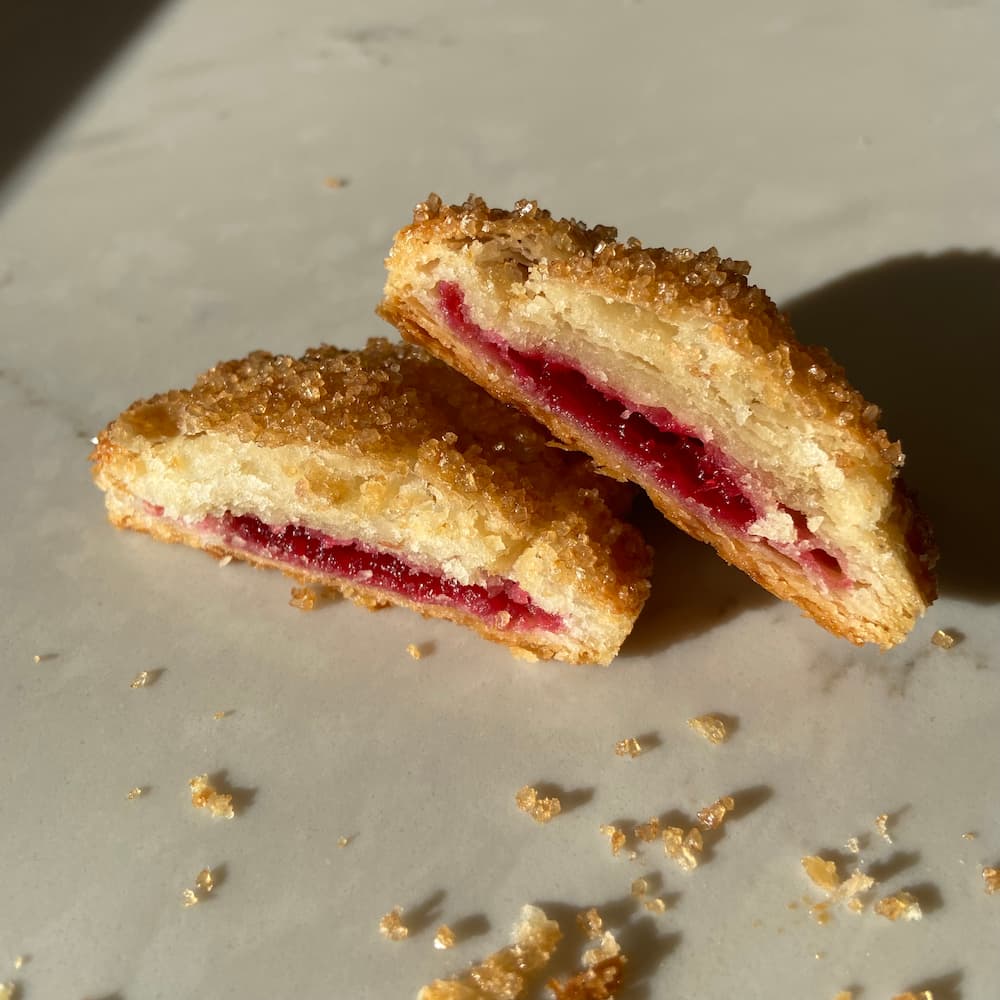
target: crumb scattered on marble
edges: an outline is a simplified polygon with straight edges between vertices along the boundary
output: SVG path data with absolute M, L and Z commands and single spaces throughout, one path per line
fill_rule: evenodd
M 818 856 L 808 856 L 800 860 L 801 864 L 807 876 L 813 884 L 827 892 L 833 892 L 840 886 L 840 879 L 837 871 L 836 864 L 833 860 L 828 861 Z
M 688 719 L 688 725 L 712 744 L 719 745 L 727 739 L 727 729 L 723 720 L 715 715 L 708 714 Z
M 146 687 L 155 681 L 154 674 L 147 670 L 143 670 L 136 675 L 130 683 L 130 689 L 138 689 Z
M 13 966 L 15 970 L 20 970 L 25 964 L 28 960 L 28 956 L 22 954 L 18 954 L 14 959 Z
M 994 894 L 1000 892 L 1000 869 L 993 867 L 983 867 L 981 874 L 984 881 L 984 887 L 987 894 Z
M 230 554 L 226 554 L 218 560 L 218 565 L 221 569 L 227 566 L 233 561 L 233 556 Z
M 857 837 L 850 837 L 844 847 L 850 852 L 857 855 L 860 851 L 860 844 Z
M 600 946 L 585 951 L 582 957 L 585 968 L 564 982 L 554 979 L 549 980 L 547 986 L 555 1000 L 609 1000 L 617 995 L 623 984 L 624 970 L 627 959 L 613 935 L 607 931 L 603 933 Z
M 721 828 L 725 820 L 727 814 L 733 811 L 735 807 L 735 799 L 731 796 L 723 796 L 712 804 L 700 810 L 697 814 L 698 823 L 702 830 L 711 831 Z
M 548 919 L 543 911 L 533 906 L 527 905 L 522 908 L 519 919 L 513 929 L 511 945 L 495 952 L 463 974 L 447 980 L 436 980 L 419 991 L 418 1000 L 515 1000 L 523 993 L 529 977 L 545 967 L 562 936 L 557 922 Z
M 59 654 L 53 653 L 42 653 L 38 654 L 34 654 L 32 658 L 34 663 L 38 664 L 56 659 Z
M 195 807 L 208 809 L 213 817 L 231 819 L 236 815 L 232 802 L 232 795 L 227 793 L 220 793 L 209 784 L 207 774 L 202 774 L 191 779 L 188 784 L 192 791 L 191 798 L 192 803 Z
M 127 800 L 134 800 L 139 798 L 143 793 L 143 787 L 137 786 L 129 790 L 126 796 Z
M 663 913 L 666 909 L 666 902 L 661 898 L 657 897 L 649 900 L 645 900 L 643 904 L 646 910 L 655 913 Z
M 967 831 L 961 835 L 963 839 L 970 841 L 976 839 L 976 833 L 971 831 Z
M 605 930 L 602 934 L 597 945 L 584 951 L 582 957 L 585 965 L 592 966 L 614 957 L 620 953 L 620 947 L 612 931 Z
M 633 759 L 642 753 L 642 747 L 638 739 L 634 737 L 630 737 L 616 742 L 615 747 L 615 752 L 618 757 L 628 757 Z
M 407 938 L 410 932 L 402 920 L 403 908 L 397 905 L 390 911 L 382 916 L 379 921 L 379 930 L 381 935 L 390 941 L 401 941 Z
M 887 843 L 892 844 L 893 842 L 892 838 L 888 831 L 889 816 L 886 812 L 877 816 L 875 820 L 875 825 L 876 829 L 880 835 Z
M 640 877 L 632 881 L 630 889 L 631 895 L 636 898 L 641 898 L 647 894 L 649 887 L 648 881 L 644 878 Z
M 330 190 L 338 190 L 347 186 L 347 181 L 343 178 L 331 175 L 324 178 L 323 183 L 324 187 Z
M 227 712 L 223 710 L 220 710 L 213 713 L 213 720 L 219 721 L 223 719 L 227 716 Z
M 626 834 L 622 829 L 616 826 L 608 824 L 605 824 L 600 826 L 600 832 L 609 838 L 610 845 L 613 856 L 617 856 L 626 843 Z
M 420 660 L 422 657 L 422 652 L 418 646 L 411 643 L 406 646 L 406 651 L 411 658 L 415 660 Z
M 211 869 L 207 867 L 201 870 L 196 877 L 195 882 L 195 886 L 198 891 L 209 895 L 215 888 L 215 882 L 213 873 Z
M 342 836 L 338 838 L 337 843 L 337 848 L 344 848 L 349 845 L 350 841 L 350 837 Z
M 636 839 L 646 843 L 650 843 L 660 839 L 662 833 L 660 821 L 657 817 L 652 817 L 646 822 L 635 826 L 633 830 L 633 835 Z
M 680 827 L 668 827 L 663 830 L 662 838 L 665 855 L 673 859 L 684 871 L 690 871 L 698 866 L 703 848 L 703 839 L 701 833 L 695 826 L 686 832 Z
M 853 993 L 850 991 L 839 991 L 834 998 L 834 1000 L 853 1000 Z
M 556 797 L 540 797 L 536 788 L 525 785 L 515 794 L 515 801 L 518 809 L 529 815 L 537 822 L 543 824 L 548 823 L 561 812 L 561 801 Z
M 894 922 L 899 920 L 914 921 L 922 919 L 922 911 L 918 900 L 910 893 L 906 891 L 901 891 L 877 901 L 874 906 L 875 913 Z
M 939 629 L 932 634 L 931 640 L 931 644 L 939 648 L 946 649 L 950 649 L 955 645 L 957 640 L 955 636 L 943 630 Z
M 577 924 L 581 931 L 588 939 L 593 940 L 600 939 L 604 933 L 603 921 L 598 910 L 592 907 L 586 911 L 578 914 L 576 919 Z
M 315 610 L 319 596 L 318 592 L 314 588 L 306 586 L 307 587 L 292 587 L 290 593 L 289 605 L 303 611 L 310 611 Z
M 185 908 L 193 907 L 199 903 L 199 897 L 193 889 L 188 888 L 182 891 L 182 901 Z
M 453 948 L 456 943 L 456 937 L 453 931 L 448 925 L 443 924 L 437 928 L 433 942 L 434 948 L 438 950 L 445 950 Z

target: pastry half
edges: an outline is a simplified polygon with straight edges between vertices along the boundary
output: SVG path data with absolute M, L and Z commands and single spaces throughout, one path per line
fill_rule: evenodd
M 300 580 L 334 587 L 364 606 L 400 605 L 469 626 L 488 638 L 537 656 L 579 663 L 609 663 L 628 634 L 647 596 L 651 554 L 637 531 L 620 517 L 631 500 L 621 487 L 594 473 L 589 460 L 556 448 L 543 428 L 416 347 L 374 339 L 360 352 L 321 347 L 298 359 L 261 352 L 211 368 L 189 390 L 173 391 L 134 403 L 100 434 L 92 457 L 95 482 L 104 491 L 111 523 L 283 571 Z
M 748 265 L 709 251 L 645 249 L 635 240 L 619 243 L 615 229 L 555 219 L 531 202 L 519 202 L 511 212 L 491 209 L 478 197 L 450 208 L 434 195 L 416 208 L 413 223 L 398 233 L 387 261 L 388 276 L 380 312 L 410 340 L 422 344 L 495 395 L 537 418 L 565 443 L 589 453 L 608 474 L 638 483 L 666 516 L 780 597 L 793 601 L 830 631 L 853 640 L 889 647 L 901 641 L 935 595 L 933 542 L 899 477 L 903 453 L 877 425 L 880 410 L 860 397 L 825 351 L 799 345 L 786 319 L 762 290 L 747 283 Z

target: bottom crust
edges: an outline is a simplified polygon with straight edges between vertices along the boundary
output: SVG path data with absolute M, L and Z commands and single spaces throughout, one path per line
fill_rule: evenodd
M 427 618 L 444 619 L 468 627 L 486 639 L 507 646 L 516 657 L 531 659 L 554 659 L 573 664 L 610 664 L 618 649 L 593 649 L 574 642 L 571 635 L 556 635 L 534 631 L 520 631 L 515 634 L 492 626 L 477 616 L 454 607 L 419 603 L 402 596 L 289 564 L 227 545 L 220 540 L 208 540 L 204 535 L 180 522 L 149 513 L 141 501 L 121 490 L 107 489 L 105 496 L 109 520 L 115 527 L 145 532 L 161 541 L 184 544 L 204 551 L 218 558 L 230 556 L 260 568 L 277 569 L 288 577 L 304 583 L 329 587 L 358 605 L 373 610 L 391 606 L 405 607 Z

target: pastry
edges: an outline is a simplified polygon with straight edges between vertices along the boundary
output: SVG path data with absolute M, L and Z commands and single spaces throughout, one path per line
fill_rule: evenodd
M 553 447 L 545 430 L 416 347 L 374 339 L 360 352 L 320 347 L 298 359 L 261 352 L 219 365 L 200 376 L 191 390 L 169 392 L 133 404 L 100 434 L 91 460 L 113 524 L 284 571 L 299 580 L 334 587 L 364 606 L 400 605 L 470 626 L 482 635 L 531 655 L 580 663 L 610 663 L 635 621 L 649 590 L 650 552 L 636 529 L 621 518 L 631 499 L 621 486 L 595 474 L 588 459 Z
M 500 399 L 532 415 L 566 444 L 586 452 L 610 475 L 640 484 L 663 514 L 780 597 L 793 601 L 838 636 L 888 647 L 900 642 L 935 596 L 934 549 L 928 529 L 901 480 L 902 450 L 878 427 L 879 409 L 864 400 L 825 351 L 798 344 L 788 322 L 763 291 L 747 282 L 748 265 L 705 251 L 644 249 L 636 240 L 619 243 L 615 229 L 556 219 L 524 200 L 510 212 L 490 209 L 478 197 L 448 208 L 433 194 L 396 237 L 387 261 L 388 277 L 380 313 L 412 341 L 423 345 Z

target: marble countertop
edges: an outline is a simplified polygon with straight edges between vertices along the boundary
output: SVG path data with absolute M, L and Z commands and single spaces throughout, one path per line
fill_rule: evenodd
M 1000 108 L 996 74 L 997 8 L 973 2 L 800 5 L 475 2 L 227 3 L 164 2 L 130 33 L 51 127 L 9 164 L 0 193 L 0 404 L 4 433 L 4 572 L 0 691 L 0 976 L 24 999 L 148 1000 L 170 997 L 404 997 L 504 945 L 522 903 L 541 904 L 567 931 L 555 968 L 562 973 L 580 958 L 574 914 L 597 905 L 631 959 L 624 998 L 832 998 L 842 989 L 869 1000 L 927 987 L 937 1000 L 989 1000 L 1000 977 L 1000 897 L 984 893 L 982 866 L 1000 866 L 1000 648 L 998 345 Z M 307 615 L 287 606 L 289 581 L 110 528 L 88 472 L 89 439 L 134 398 L 189 383 L 204 367 L 255 348 L 294 352 L 322 341 L 351 346 L 392 331 L 373 315 L 391 236 L 431 189 L 454 201 L 474 191 L 503 206 L 528 195 L 558 214 L 612 224 L 652 245 L 707 247 L 753 262 L 755 279 L 790 313 L 803 340 L 827 344 L 903 440 L 908 472 L 939 532 L 942 596 L 906 643 L 887 654 L 838 641 L 670 528 L 652 525 L 657 558 L 653 597 L 620 657 L 609 670 L 522 663 L 460 629 L 395 610 L 373 615 L 341 602 Z M 800 858 L 819 853 L 852 867 L 851 837 L 882 895 L 907 888 L 923 903 L 924 920 L 906 924 L 836 909 L 825 926 L 810 916 Z M 683 873 L 657 849 L 613 858 L 599 827 L 692 812 L 729 793 L 738 809 L 696 872 Z M 237 819 L 214 821 L 189 806 L 188 778 L 207 771 L 236 794 Z M 522 784 L 557 788 L 566 808 L 550 825 L 536 826 L 513 806 Z M 731 718 L 730 740 L 713 748 L 690 731 L 685 720 L 708 711 Z M 180 895 L 204 865 L 214 868 L 218 888 L 203 904 L 185 909 Z M 412 933 L 400 944 L 379 937 L 378 918 L 400 904 Z M 667 905 L 658 915 L 629 896 L 639 875 Z M 634 760 L 615 756 L 615 741 L 640 735 L 647 750 Z M 431 947 L 439 923 L 459 932 L 454 951 Z M 960 637 L 950 651 L 929 644 L 938 627 Z M 873 827 L 877 814 L 890 814 L 891 845 Z M 141 669 L 154 683 L 129 688 Z

